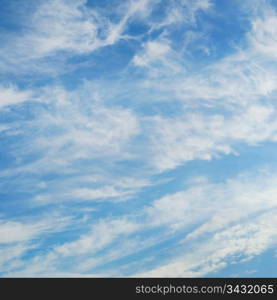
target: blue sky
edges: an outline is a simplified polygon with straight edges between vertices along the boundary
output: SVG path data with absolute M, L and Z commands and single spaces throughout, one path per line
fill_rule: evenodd
M 276 277 L 277 209 L 277 156 L 276 152 L 277 132 L 277 2 L 268 0 L 223 1 L 217 0 L 101 0 L 45 0 L 38 1 L 0 0 L 0 198 L 0 276 L 38 277 L 42 276 L 73 277 L 79 276 L 100 277 L 271 277 Z

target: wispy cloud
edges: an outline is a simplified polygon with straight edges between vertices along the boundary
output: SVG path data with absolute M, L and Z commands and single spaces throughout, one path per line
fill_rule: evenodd
M 32 267 L 19 271 L 23 274 L 28 274 L 35 265 L 39 276 L 46 274 L 53 267 L 58 273 L 63 260 L 69 256 L 78 262 L 73 272 L 82 270 L 88 272 L 95 266 L 104 265 L 107 259 L 114 260 L 134 254 L 138 251 L 137 246 L 144 242 L 148 248 L 170 239 L 176 234 L 183 237 L 172 249 L 167 260 L 163 262 L 156 262 L 154 269 L 142 273 L 135 270 L 129 270 L 129 276 L 134 272 L 139 276 L 201 276 L 225 267 L 231 259 L 237 263 L 243 260 L 252 258 L 276 244 L 276 227 L 274 213 L 276 206 L 276 175 L 269 175 L 268 171 L 257 171 L 257 177 L 250 174 L 243 174 L 236 178 L 230 179 L 221 184 L 210 182 L 204 179 L 195 178 L 188 189 L 157 199 L 150 205 L 144 207 L 142 211 L 117 218 L 100 220 L 91 224 L 91 229 L 74 241 L 68 242 L 55 247 L 46 255 L 50 259 L 48 268 L 39 268 L 39 261 L 44 258 L 37 256 L 34 261 L 29 263 Z M 191 249 L 199 249 L 192 254 Z M 115 276 L 119 274 L 110 269 Z M 140 252 L 145 248 L 141 245 Z M 148 238 L 143 237 L 147 233 Z M 142 270 L 148 267 L 142 266 Z M 118 248 L 119 252 L 114 251 Z
M 7 106 L 20 104 L 27 101 L 34 101 L 35 99 L 33 93 L 33 91 L 29 90 L 21 90 L 16 87 L 17 86 L 10 85 L 8 86 L 4 86 L 0 87 L 0 93 L 1 97 L 0 104 L 0 109 L 5 107 Z

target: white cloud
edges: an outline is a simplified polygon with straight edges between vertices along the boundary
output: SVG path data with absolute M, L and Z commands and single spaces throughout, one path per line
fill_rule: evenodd
M 15 86 L 10 85 L 8 86 L 1 86 L 0 89 L 0 109 L 6 107 L 6 106 L 15 105 L 28 101 L 33 101 L 34 99 L 33 91 L 29 90 L 20 90 Z
M 145 42 L 142 50 L 133 57 L 133 66 L 143 67 L 147 70 L 137 88 L 143 89 L 148 97 L 145 101 L 147 106 L 147 101 L 166 102 L 166 106 L 179 101 L 181 109 L 172 118 L 156 115 L 152 118 L 145 118 L 147 131 L 147 145 L 144 149 L 150 149 L 149 161 L 159 172 L 175 168 L 187 162 L 195 159 L 210 160 L 219 155 L 227 155 L 236 152 L 236 144 L 241 143 L 253 146 L 268 141 L 276 142 L 276 122 L 274 118 L 276 107 L 274 100 L 276 96 L 276 82 L 277 76 L 274 52 L 274 26 L 270 26 L 267 22 L 273 23 L 276 17 L 274 12 L 265 6 L 263 10 L 264 17 L 262 19 L 255 14 L 253 19 L 251 32 L 246 36 L 247 43 L 243 49 L 239 48 L 231 54 L 198 70 L 193 70 L 189 73 L 184 59 L 181 59 L 181 54 L 172 47 L 170 36 L 161 34 L 158 38 Z M 209 8 L 208 1 L 198 1 L 196 6 L 205 9 Z M 264 42 L 268 50 L 261 52 L 259 40 Z M 256 22 L 261 23 L 261 26 L 255 26 Z
M 276 196 L 277 191 L 276 186 L 277 179 L 276 175 L 270 175 L 270 171 L 259 171 L 256 175 L 242 174 L 237 178 L 230 179 L 222 183 L 211 183 L 205 179 L 197 180 L 187 189 L 176 193 L 168 195 L 154 201 L 153 204 L 146 209 L 150 224 L 161 225 L 165 224 L 177 229 L 183 227 L 204 223 L 188 235 L 187 239 L 195 238 L 203 234 L 215 231 L 225 227 L 232 222 L 236 222 L 244 218 L 254 215 L 259 212 L 276 208 L 277 204 L 277 200 Z
M 203 107 L 208 106 L 227 107 L 229 110 L 231 105 L 239 107 L 252 103 L 262 97 L 267 97 L 276 91 L 276 77 L 277 79 L 275 56 L 275 44 L 276 36 L 274 23 L 277 19 L 275 11 L 266 4 L 259 11 L 262 16 L 255 14 L 249 20 L 252 24 L 252 28 L 246 35 L 246 44 L 242 47 L 237 44 L 236 49 L 232 49 L 232 53 L 217 61 L 195 70 L 192 69 L 190 73 L 187 72 L 186 64 L 190 64 L 184 56 L 182 64 L 180 58 L 180 48 L 172 58 L 171 64 L 176 63 L 181 70 L 177 75 L 165 66 L 164 69 L 168 72 L 163 73 L 160 66 L 159 72 L 163 74 L 156 81 L 152 78 L 144 78 L 145 86 L 151 89 L 157 89 L 161 93 L 170 92 L 173 99 L 179 99 L 185 101 L 185 105 L 189 107 Z M 147 47 L 145 47 L 145 55 L 135 56 L 135 62 L 148 64 Z M 161 38 L 165 39 L 168 46 L 171 42 L 170 35 L 168 34 L 150 42 L 154 44 L 160 42 Z M 201 32 L 193 31 L 194 36 L 201 35 Z M 153 58 L 159 59 L 154 51 Z M 195 47 L 199 49 L 201 40 Z M 189 37 L 190 30 L 184 33 Z M 150 63 L 147 68 L 152 68 Z M 171 28 L 170 33 L 175 32 Z M 162 49 L 162 45 L 156 47 Z M 205 40 L 209 39 L 206 35 Z M 181 49 L 186 52 L 187 49 Z M 204 49 L 206 45 L 202 45 Z
M 97 32 L 98 26 L 96 13 L 85 7 L 85 1 L 57 1 L 53 0 L 42 4 L 32 17 L 31 22 L 32 25 L 35 30 L 31 35 L 26 38 L 24 46 L 28 48 L 36 44 L 36 56 L 41 57 L 50 55 L 54 52 L 61 51 L 71 51 L 79 53 L 85 53 L 97 47 Z
M 1 72 L 25 73 L 30 72 L 57 74 L 69 66 L 66 62 L 67 58 L 76 55 L 89 54 L 99 48 L 115 44 L 121 39 L 130 38 L 124 32 L 130 20 L 135 17 L 146 18 L 155 2 L 148 0 L 132 1 L 128 1 L 127 5 L 120 5 L 119 20 L 117 23 L 112 22 L 108 16 L 110 8 L 107 6 L 107 12 L 103 11 L 99 11 L 91 9 L 85 0 L 51 0 L 37 4 L 28 18 L 28 23 L 24 24 L 24 29 L 22 32 L 12 33 L 3 36 L 5 43 L 0 51 L 1 63 Z
M 37 245 L 31 244 L 33 245 L 22 243 L 15 243 L 17 244 L 13 244 L 2 246 L 1 245 L 0 252 L 0 266 L 1 272 L 3 271 L 8 272 L 9 270 L 13 270 L 19 267 L 20 267 L 24 266 L 24 262 L 20 258 L 28 251 L 35 248 Z
M 139 225 L 124 219 L 115 220 L 107 221 L 103 220 L 98 223 L 93 225 L 91 232 L 82 236 L 77 240 L 72 242 L 66 243 L 56 248 L 55 251 L 63 255 L 76 255 L 89 253 L 91 254 L 100 249 L 110 244 L 116 239 L 120 237 L 134 233 L 138 228 Z
M 175 233 L 188 232 L 181 241 L 177 244 L 164 262 L 158 262 L 159 266 L 149 271 L 137 271 L 147 268 L 147 264 L 136 268 L 134 276 L 170 276 L 201 276 L 218 270 L 229 264 L 252 258 L 273 246 L 277 241 L 275 212 L 277 205 L 276 174 L 266 170 L 256 170 L 252 173 L 242 174 L 234 179 L 229 179 L 222 183 L 212 183 L 201 177 L 190 182 L 190 187 L 174 194 L 165 196 L 144 207 L 142 211 L 117 218 L 100 220 L 91 225 L 91 229 L 75 240 L 54 247 L 48 254 L 51 258 L 45 270 L 39 267 L 40 256 L 33 262 L 33 266 L 40 275 L 55 270 L 59 272 L 59 263 L 69 256 L 74 260 L 78 261 L 78 270 L 90 270 L 96 266 L 100 267 L 105 262 L 115 260 L 153 246 L 171 237 Z M 114 272 L 115 277 L 120 273 Z M 145 239 L 144 233 L 148 233 Z
M 257 171 L 250 174 L 242 174 L 236 178 L 226 180 L 226 182 L 213 184 L 204 179 L 195 181 L 189 189 L 164 197 L 153 202 L 145 211 L 148 216 L 149 224 L 156 226 L 166 225 L 167 229 L 170 225 L 173 230 L 190 229 L 184 239 L 175 247 L 175 251 L 167 260 L 151 270 L 133 275 L 135 276 L 158 277 L 200 277 L 225 267 L 230 263 L 238 263 L 244 260 L 253 258 L 270 248 L 276 246 L 277 242 L 276 228 L 277 224 L 276 214 L 277 204 L 276 175 L 268 170 Z
M 149 23 L 151 26 L 150 32 L 161 29 L 165 30 L 165 34 L 167 31 L 171 26 L 177 26 L 181 24 L 190 24 L 195 25 L 198 13 L 208 11 L 212 6 L 212 2 L 209 0 L 197 0 L 193 1 L 185 0 L 179 0 L 173 1 L 167 3 L 166 15 L 163 19 L 156 22 L 150 19 Z
M 148 17 L 151 12 L 154 5 L 161 0 L 141 0 L 133 1 L 135 0 L 130 0 L 125 4 L 119 7 L 121 11 L 122 9 L 121 16 L 122 14 L 120 21 L 116 24 L 109 22 L 108 31 L 107 37 L 104 43 L 106 45 L 110 45 L 114 43 L 122 38 L 130 38 L 130 36 L 125 35 L 124 32 L 127 27 L 129 22 L 136 17 L 142 20 Z
M 62 230 L 68 223 L 72 218 L 68 217 L 59 216 L 59 220 L 55 220 L 59 215 L 55 214 L 51 216 L 45 217 L 38 221 L 27 222 L 23 222 L 8 220 L 0 220 L 0 244 L 5 244 L 31 241 L 36 238 L 44 234 L 55 232 Z
M 148 271 L 135 273 L 133 276 L 138 277 L 201 277 L 210 274 L 228 266 L 229 263 L 234 264 L 251 259 L 269 249 L 276 246 L 277 242 L 276 229 L 277 223 L 275 210 L 269 212 L 263 213 L 257 216 L 252 216 L 250 219 L 242 220 L 239 224 L 231 225 L 227 227 L 217 227 L 218 231 L 212 235 L 203 235 L 197 242 L 192 240 L 185 240 L 181 249 L 179 249 L 178 254 L 156 267 Z M 230 216 L 226 215 L 230 220 Z
M 16 156 L 19 162 L 27 155 L 39 154 L 38 159 L 28 164 L 20 164 L 19 168 L 14 168 L 12 172 L 43 172 L 44 169 L 47 172 L 51 169 L 57 170 L 62 167 L 77 171 L 71 163 L 77 162 L 83 159 L 93 159 L 104 158 L 116 161 L 125 158 L 133 156 L 129 148 L 131 139 L 140 133 L 140 124 L 138 118 L 130 109 L 114 106 L 109 108 L 103 103 L 102 105 L 87 89 L 87 94 L 81 94 L 85 89 L 76 90 L 73 94 L 65 90 L 53 88 L 53 92 L 50 92 L 51 88 L 45 91 L 41 90 L 36 90 L 36 94 L 40 92 L 40 101 L 44 103 L 37 111 L 32 121 L 21 121 L 12 125 L 21 129 L 23 137 L 28 135 L 28 142 L 25 138 L 16 152 L 10 154 Z M 24 101 L 26 93 L 18 92 Z
M 162 61 L 166 58 L 164 56 L 171 50 L 170 46 L 166 43 L 164 41 L 164 43 L 156 41 L 151 41 L 146 44 L 145 47 L 144 53 L 141 55 L 136 55 L 133 60 L 134 64 L 138 66 L 149 66 L 149 64 L 156 60 L 157 61 Z
M 270 141 L 276 141 L 277 137 L 277 124 L 274 118 L 276 111 L 274 106 L 258 105 L 249 105 L 246 111 L 241 110 L 230 116 L 226 116 L 217 114 L 206 115 L 201 113 L 195 113 L 185 114 L 178 118 L 162 118 L 153 117 L 152 145 L 151 145 L 153 153 L 152 160 L 153 165 L 160 171 L 168 169 L 173 169 L 186 162 L 197 159 L 210 160 L 218 155 L 236 153 L 236 143 L 241 141 L 250 145 L 255 145 L 261 142 Z
M 67 149 L 69 155 L 75 158 L 81 158 L 90 157 L 94 155 L 105 155 L 105 153 L 118 153 L 129 139 L 134 135 L 138 134 L 139 130 L 139 124 L 134 114 L 129 110 L 115 107 L 109 108 L 93 103 L 93 97 L 90 104 L 88 99 L 82 104 L 87 106 L 86 111 L 74 103 L 68 103 L 68 106 L 62 107 L 60 111 L 59 107 L 51 113 L 44 112 L 38 121 L 39 125 L 42 130 L 57 126 L 60 128 L 59 132 L 48 137 L 45 135 L 37 138 L 37 144 L 45 147 L 49 146 L 52 150 L 59 151 L 66 145 L 70 145 Z M 77 94 L 75 94 L 77 99 Z
M 132 184 L 128 186 L 121 186 L 117 184 L 111 185 L 104 185 L 107 183 L 102 184 L 99 188 L 81 187 L 71 188 L 66 188 L 64 192 L 60 187 L 57 191 L 55 188 L 52 192 L 49 191 L 45 194 L 39 194 L 32 199 L 38 204 L 42 204 L 62 202 L 71 201 L 81 202 L 86 201 L 103 201 L 112 200 L 116 202 L 125 201 L 133 197 L 141 188 L 151 184 L 146 182 L 142 185 L 140 185 L 139 182 Z M 59 182 L 59 187 L 62 182 Z M 86 184 L 83 181 L 82 185 Z M 106 181 L 108 182 L 108 177 Z M 78 176 L 76 179 L 78 180 Z
M 188 0 L 180 0 L 181 4 L 184 5 L 185 9 L 189 9 L 189 11 L 188 15 L 190 19 L 190 20 L 194 20 L 195 16 L 198 11 L 205 11 L 212 7 L 212 2 L 209 0 L 197 0 L 192 2 Z
M 254 220 L 248 221 L 239 225 L 235 225 L 217 234 L 191 246 L 187 246 L 190 250 L 185 254 L 181 255 L 162 265 L 151 270 L 135 274 L 134 276 L 143 277 L 201 277 L 212 273 L 227 266 L 229 262 L 234 263 L 238 263 L 243 260 L 250 259 L 268 249 L 272 247 L 276 246 L 276 217 L 274 213 L 265 213 Z
M 57 214 L 46 216 L 41 216 L 40 220 L 18 221 L 2 219 L 0 222 L 0 268 L 1 272 L 7 272 L 16 270 L 16 269 L 24 267 L 24 263 L 21 257 L 29 251 L 38 248 L 41 242 L 46 236 L 63 231 L 70 223 L 72 226 L 72 218 L 59 215 Z
M 252 27 L 253 27 L 252 31 L 249 35 L 250 42 L 252 47 L 254 47 L 255 51 L 259 54 L 267 56 L 271 56 L 272 58 L 276 58 L 277 48 L 277 37 L 276 39 L 277 33 L 277 15 L 275 11 L 269 6 L 265 5 L 262 16 L 255 19 L 252 23 Z
M 40 224 L 24 224 L 17 222 L 11 221 L 9 221 L 4 223 L 0 223 L 0 243 L 12 243 L 16 242 L 27 241 L 35 237 L 40 231 L 44 229 L 44 227 Z
M 86 53 L 99 47 L 99 40 L 97 36 L 98 25 L 98 18 L 96 13 L 85 6 L 86 2 L 81 0 L 75 1 L 62 1 L 53 0 L 44 2 L 37 6 L 35 11 L 29 16 L 26 28 L 22 33 L 10 34 L 6 41 L 5 46 L 1 49 L 0 54 L 2 58 L 2 71 L 23 72 L 30 70 L 37 71 L 41 73 L 50 71 L 55 69 L 55 64 L 60 65 L 63 59 L 59 56 L 59 61 L 53 63 L 44 61 L 42 59 L 51 57 L 60 51 L 77 54 Z
M 85 175 L 83 176 L 78 173 L 80 166 L 76 166 L 74 171 L 72 169 L 68 177 L 57 180 L 50 181 L 42 181 L 36 180 L 36 173 L 34 174 L 34 178 L 30 181 L 24 181 L 19 184 L 26 186 L 32 186 L 32 189 L 37 191 L 31 199 L 32 204 L 39 205 L 63 203 L 67 202 L 72 203 L 85 202 L 89 205 L 93 203 L 106 201 L 113 202 L 127 201 L 136 196 L 136 194 L 144 188 L 148 186 L 160 184 L 160 182 L 151 181 L 137 177 L 133 173 L 132 177 L 126 177 L 118 175 L 115 179 L 104 170 L 102 175 L 95 176 Z M 88 173 L 90 173 L 94 166 L 89 166 Z M 29 172 L 26 169 L 17 172 Z M 102 173 L 99 170 L 98 173 Z

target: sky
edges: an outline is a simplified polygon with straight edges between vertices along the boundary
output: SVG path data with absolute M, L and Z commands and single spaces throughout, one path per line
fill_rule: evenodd
M 277 273 L 277 102 L 277 0 L 25 0 L 0 0 L 0 251 L 0 277 L 276 277 Z

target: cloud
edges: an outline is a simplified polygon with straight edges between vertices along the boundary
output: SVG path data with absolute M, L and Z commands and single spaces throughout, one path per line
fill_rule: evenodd
M 170 70 L 167 64 L 160 65 L 159 71 L 160 75 L 155 80 L 149 71 L 150 76 L 144 76 L 142 86 L 150 91 L 157 90 L 157 94 L 167 93 L 171 97 L 167 101 L 179 100 L 184 101 L 184 105 L 189 108 L 210 107 L 224 108 L 232 112 L 234 106 L 239 107 L 251 104 L 258 99 L 267 98 L 276 91 L 276 67 L 274 45 L 275 36 L 273 23 L 276 21 L 276 12 L 269 6 L 265 5 L 259 15 L 253 14 L 249 20 L 252 29 L 246 34 L 244 44 L 231 47 L 229 55 L 206 64 L 199 69 L 194 69 L 186 55 L 192 51 L 197 51 L 201 47 L 205 49 L 206 40 L 209 39 L 210 32 L 205 32 L 204 36 L 197 30 L 193 31 L 193 35 L 202 37 L 192 49 L 180 48 L 174 39 L 171 35 L 161 36 L 147 43 L 142 54 L 135 56 L 134 62 L 139 65 L 145 65 L 149 69 L 154 71 L 156 66 L 151 64 L 151 59 L 164 61 L 170 44 L 170 49 L 175 54 L 171 56 L 171 65 L 176 64 L 179 68 L 178 73 L 174 72 L 177 68 Z M 186 33 L 188 38 L 191 31 L 187 30 Z M 185 48 L 189 46 L 184 39 Z M 169 33 L 173 34 L 175 32 L 172 28 Z M 153 51 L 157 49 L 158 52 Z
M 121 39 L 129 38 L 124 32 L 130 20 L 136 17 L 142 18 L 146 18 L 155 2 L 147 0 L 133 1 L 128 1 L 126 5 L 120 5 L 121 12 L 117 12 L 119 18 L 119 22 L 112 21 L 109 15 L 110 8 L 100 11 L 90 8 L 87 1 L 81 0 L 74 1 L 56 0 L 52 0 L 45 2 L 39 2 L 34 8 L 29 17 L 24 20 L 24 30 L 17 32 L 9 32 L 1 37 L 6 41 L 0 52 L 2 72 L 23 74 L 27 72 L 57 75 L 60 72 L 74 68 L 72 64 L 66 61 L 73 56 L 88 55 L 98 49 L 107 46 L 115 44 Z
M 269 56 L 276 58 L 277 43 L 276 37 L 277 33 L 276 31 L 277 17 L 275 10 L 270 7 L 265 5 L 262 16 L 256 18 L 252 23 L 252 31 L 249 35 L 249 39 L 252 45 L 258 54 L 262 55 Z
M 51 0 L 46 2 L 42 2 L 35 6 L 34 10 L 28 18 L 28 23 L 24 24 L 25 28 L 23 31 L 4 35 L 5 43 L 0 52 L 2 60 L 1 66 L 2 72 L 25 73 L 29 71 L 41 73 L 54 73 L 59 72 L 67 66 L 66 59 L 75 55 L 81 55 L 88 54 L 99 48 L 116 43 L 121 37 L 125 24 L 132 15 L 138 11 L 142 10 L 146 3 L 142 1 L 136 4 L 132 3 L 125 17 L 118 24 L 114 24 L 105 16 L 90 8 L 85 1 L 81 0 L 75 1 Z
M 33 202 L 34 200 L 37 204 L 60 203 L 68 201 L 72 202 L 73 201 L 79 202 L 88 201 L 105 201 L 109 200 L 117 202 L 128 200 L 133 197 L 142 189 L 155 183 L 137 178 L 128 178 L 120 177 L 114 182 L 109 178 L 99 178 L 92 180 L 89 178 L 77 176 L 70 179 L 69 178 L 62 184 L 64 188 L 61 188 L 61 181 L 57 184 L 51 184 L 51 188 L 45 184 L 44 191 L 47 186 L 47 192 L 42 192 L 34 197 Z M 93 184 L 97 187 L 92 188 Z
M 12 33 L 6 38 L 6 42 L 0 53 L 2 60 L 2 71 L 25 72 L 31 68 L 34 71 L 44 72 L 49 72 L 49 63 L 51 69 L 51 62 L 42 61 L 42 59 L 51 57 L 59 52 L 63 52 L 79 54 L 86 53 L 97 48 L 99 44 L 97 36 L 98 27 L 97 14 L 85 7 L 85 1 L 80 0 L 76 1 L 63 1 L 51 0 L 38 5 L 35 10 L 30 16 L 25 30 L 20 33 Z M 37 61 L 38 67 L 32 62 Z M 60 56 L 58 60 L 63 60 Z
M 0 244 L 5 244 L 31 241 L 40 235 L 41 235 L 61 230 L 66 226 L 71 218 L 69 217 L 60 217 L 59 221 L 55 221 L 55 215 L 46 217 L 39 221 L 26 222 L 22 222 L 9 220 L 0 220 Z
M 91 232 L 82 236 L 79 240 L 67 243 L 56 248 L 55 251 L 64 255 L 72 255 L 89 253 L 91 254 L 100 249 L 108 245 L 120 236 L 127 234 L 131 234 L 137 230 L 138 225 L 127 220 L 119 219 L 120 220 L 101 221 L 93 226 Z
M 250 32 L 246 36 L 247 44 L 239 47 L 230 54 L 205 66 L 199 70 L 188 72 L 189 68 L 177 49 L 172 44 L 170 38 L 158 38 L 145 43 L 142 52 L 133 57 L 133 65 L 140 67 L 145 67 L 147 71 L 141 81 L 141 88 L 145 89 L 150 97 L 162 105 L 171 105 L 179 103 L 178 112 L 169 117 L 167 113 L 157 114 L 145 119 L 148 123 L 147 128 L 151 128 L 148 139 L 152 165 L 161 172 L 169 169 L 173 169 L 189 161 L 197 159 L 210 160 L 219 155 L 237 154 L 236 144 L 244 143 L 251 146 L 270 141 L 276 142 L 276 123 L 274 119 L 276 108 L 274 101 L 276 94 L 276 65 L 270 43 L 274 43 L 274 33 L 271 28 L 266 22 L 274 22 L 275 12 L 266 7 L 262 13 L 266 16 L 261 19 L 255 15 Z M 260 38 L 269 50 L 261 53 Z M 262 26 L 255 26 L 256 22 L 262 22 Z
M 68 256 L 75 258 L 81 257 L 88 254 L 91 256 L 98 251 L 109 245 L 123 236 L 131 234 L 137 230 L 137 224 L 131 222 L 125 219 L 113 219 L 111 220 L 102 220 L 92 225 L 91 230 L 87 233 L 82 235 L 78 240 L 57 245 L 55 248 L 45 254 L 33 257 L 30 262 L 28 268 L 19 268 L 16 274 L 20 276 L 35 274 L 38 276 L 52 276 L 48 274 L 54 274 L 54 276 L 64 273 L 58 269 L 60 263 Z M 64 274 L 77 274 L 78 271 L 74 272 L 69 271 Z M 10 275 L 13 276 L 14 272 L 11 272 Z M 81 268 L 86 270 L 86 267 Z M 74 266 L 78 269 L 77 265 Z
M 8 86 L 4 86 L 0 87 L 0 93 L 1 97 L 0 102 L 0 109 L 2 109 L 7 106 L 20 104 L 27 101 L 33 101 L 34 99 L 33 91 L 29 90 L 19 90 L 16 86 L 10 85 Z
M 68 216 L 63 216 L 57 212 L 48 216 L 40 215 L 40 218 L 28 218 L 24 220 L 15 220 L 4 218 L 0 220 L 0 269 L 0 274 L 24 267 L 24 262 L 21 257 L 25 255 L 30 251 L 39 248 L 44 239 L 54 234 L 64 231 L 69 224 L 72 225 L 72 217 Z
M 236 143 L 243 142 L 250 145 L 256 145 L 259 143 L 267 141 L 276 141 L 276 131 L 277 125 L 274 119 L 276 112 L 276 107 L 269 105 L 249 105 L 246 110 L 242 109 L 230 116 L 226 116 L 217 114 L 206 115 L 201 113 L 189 113 L 185 114 L 180 117 L 168 118 L 154 117 L 151 138 L 151 145 L 153 153 L 153 157 L 152 164 L 160 171 L 175 168 L 183 163 L 197 159 L 206 160 L 210 160 L 214 157 L 225 154 L 236 154 Z
M 85 1 L 48 1 L 47 3 L 43 3 L 34 14 L 31 21 L 34 31 L 27 39 L 25 42 L 26 47 L 34 45 L 37 45 L 36 51 L 35 55 L 39 57 L 43 56 L 47 56 L 58 51 L 67 51 L 81 53 L 87 52 L 97 46 L 97 14 L 85 7 Z
M 57 75 L 65 69 L 69 70 L 75 67 L 68 60 L 74 56 L 88 55 L 101 48 L 113 45 L 123 39 L 138 39 L 130 33 L 126 33 L 127 28 L 134 20 L 138 20 L 153 30 L 158 30 L 160 26 L 165 27 L 177 21 L 183 22 L 185 19 L 181 16 L 188 16 L 187 22 L 194 22 L 195 16 L 199 10 L 207 10 L 210 6 L 210 2 L 206 0 L 197 1 L 192 5 L 185 1 L 178 1 L 173 5 L 172 10 L 165 18 L 165 20 L 156 24 L 152 23 L 151 18 L 153 12 L 156 6 L 160 5 L 160 0 L 150 1 L 151 0 L 127 1 L 119 6 L 114 12 L 117 16 L 118 21 L 112 20 L 109 6 L 101 10 L 96 8 L 92 9 L 87 1 L 80 0 L 76 1 L 54 0 L 36 3 L 28 18 L 21 20 L 24 30 L 17 32 L 7 32 L 1 36 L 5 43 L 0 52 L 1 62 L 1 72 L 15 73 L 17 74 L 36 73 Z M 179 12 L 183 9 L 183 13 Z
M 32 121 L 23 122 L 19 124 L 22 130 L 23 137 L 29 136 L 27 144 L 21 144 L 22 151 L 18 151 L 14 154 L 22 158 L 35 152 L 40 154 L 42 158 L 33 163 L 40 166 L 41 172 L 44 164 L 46 169 L 60 165 L 67 165 L 71 162 L 83 159 L 95 159 L 98 157 L 113 157 L 117 159 L 123 155 L 123 148 L 128 146 L 129 139 L 138 134 L 140 130 L 140 126 L 136 116 L 130 109 L 117 107 L 109 108 L 95 100 L 94 95 L 83 95 L 76 90 L 73 94 L 62 89 L 56 89 L 53 86 L 53 92 L 49 92 L 51 88 L 47 91 L 35 91 L 40 94 L 41 104 L 38 108 Z M 20 101 L 24 101 L 28 93 L 17 91 Z M 26 168 L 31 168 L 31 164 L 27 164 Z M 79 105 L 79 101 L 83 101 L 82 105 Z
M 32 92 L 40 95 L 36 110 L 32 114 L 32 118 L 27 120 L 23 119 L 10 122 L 8 127 L 3 127 L 2 136 L 3 140 L 11 140 L 9 155 L 15 159 L 15 166 L 2 169 L 0 176 L 2 177 L 1 186 L 4 191 L 6 186 L 15 186 L 10 191 L 9 198 L 12 194 L 25 193 L 24 201 L 36 206 L 50 205 L 49 204 L 96 201 L 125 201 L 135 196 L 138 191 L 152 184 L 148 175 L 146 179 L 137 173 L 130 172 L 126 166 L 118 167 L 118 171 L 114 170 L 116 165 L 120 161 L 128 160 L 132 161 L 136 155 L 131 140 L 140 134 L 140 122 L 132 110 L 115 105 L 110 107 L 96 97 L 91 87 L 83 85 L 78 91 L 71 92 L 59 87 L 55 87 L 44 89 L 37 89 Z M 18 134 L 11 139 L 11 135 L 15 133 L 16 128 Z M 18 90 L 19 95 L 26 94 Z M 114 177 L 114 172 L 118 172 L 118 176 Z M 7 115 L 14 113 L 9 111 Z M 17 180 L 13 181 L 15 175 Z
M 152 205 L 146 209 L 149 219 L 149 223 L 153 222 L 157 226 L 166 224 L 178 229 L 181 226 L 190 226 L 197 223 L 205 222 L 194 231 L 190 232 L 187 237 L 188 239 L 221 229 L 233 222 L 235 222 L 262 211 L 273 209 L 276 207 L 275 187 L 277 179 L 275 175 L 270 175 L 270 171 L 256 171 L 258 175 L 241 174 L 237 178 L 229 179 L 225 182 L 221 183 L 211 183 L 204 178 L 200 178 L 191 183 L 188 189 L 174 194 L 167 195 L 154 201 Z
M 8 221 L 8 222 L 0 224 L 0 237 L 1 235 L 0 243 L 9 243 L 20 242 L 24 241 L 29 240 L 32 238 L 42 230 L 44 229 L 42 225 L 44 224 L 22 224 L 18 222 Z
M 202 277 L 217 271 L 227 266 L 230 262 L 234 264 L 244 260 L 250 259 L 271 247 L 276 246 L 276 218 L 274 213 L 266 213 L 255 219 L 255 223 L 248 221 L 239 225 L 235 225 L 209 238 L 209 240 L 205 240 L 193 246 L 193 252 L 189 252 L 174 259 L 170 262 L 164 264 L 147 272 L 137 273 L 133 276 L 144 277 Z
M 266 170 L 255 170 L 255 172 L 243 174 L 221 183 L 214 183 L 202 178 L 196 178 L 189 183 L 187 188 L 174 194 L 167 195 L 148 204 L 140 211 L 123 215 L 120 217 L 101 219 L 90 224 L 90 229 L 75 240 L 57 245 L 49 251 L 44 259 L 41 255 L 36 256 L 25 269 L 21 269 L 22 274 L 29 274 L 34 267 L 39 276 L 53 272 L 60 272 L 66 257 L 70 257 L 75 264 L 67 267 L 67 271 L 73 273 L 81 271 L 91 273 L 95 267 L 101 268 L 107 261 L 111 262 L 160 245 L 177 235 L 179 239 L 171 245 L 171 250 L 163 260 L 154 262 L 150 267 L 146 264 L 133 268 L 126 266 L 128 276 L 158 276 L 167 277 L 202 276 L 226 267 L 230 263 L 238 263 L 244 260 L 253 258 L 276 244 L 276 220 L 275 216 L 276 204 L 276 174 Z M 42 269 L 39 265 L 41 260 L 47 260 L 48 264 Z M 111 271 L 115 277 L 121 273 Z M 108 269 L 102 275 L 108 274 Z
M 170 47 L 168 44 L 155 41 L 151 41 L 153 42 L 148 42 L 145 46 L 145 50 L 143 54 L 139 56 L 135 56 L 133 60 L 134 64 L 138 66 L 147 66 L 154 60 L 163 60 L 165 55 L 170 51 Z
M 130 0 L 123 4 L 125 5 L 120 6 L 121 14 L 121 18 L 119 22 L 114 24 L 114 23 L 109 22 L 108 33 L 105 43 L 105 45 L 110 45 L 121 39 L 127 39 L 132 37 L 124 33 L 128 26 L 128 23 L 132 21 L 134 18 L 138 18 L 141 20 L 145 20 L 151 13 L 153 8 L 156 4 L 160 2 L 160 0 L 142 0 L 136 1 Z
M 34 248 L 35 248 L 35 245 L 26 244 L 22 243 L 24 244 L 18 244 L 10 245 L 3 247 L 3 245 L 0 249 L 0 265 L 1 269 L 0 274 L 3 272 L 7 272 L 11 270 L 11 271 L 16 269 L 16 268 L 24 266 L 24 263 L 22 259 L 21 261 L 21 258 L 25 253 Z
M 212 6 L 212 2 L 209 0 L 198 0 L 193 2 L 185 0 L 178 0 L 167 3 L 167 6 L 165 10 L 164 18 L 159 18 L 158 21 L 150 20 L 151 27 L 150 32 L 162 29 L 167 33 L 170 31 L 171 27 L 175 26 L 179 26 L 181 24 L 190 24 L 195 25 L 198 16 L 200 12 L 207 12 Z
M 154 201 L 153 205 L 146 209 L 149 219 L 157 226 L 170 225 L 174 231 L 183 228 L 188 228 L 188 232 L 182 242 L 177 244 L 171 256 L 163 263 L 156 267 L 144 272 L 138 272 L 133 276 L 152 277 L 200 277 L 215 272 L 232 264 L 251 259 L 272 247 L 276 247 L 276 196 L 276 176 L 261 172 L 258 176 L 250 176 L 245 174 L 221 184 L 212 184 L 206 181 L 196 181 L 195 185 L 185 191 L 181 191 Z

